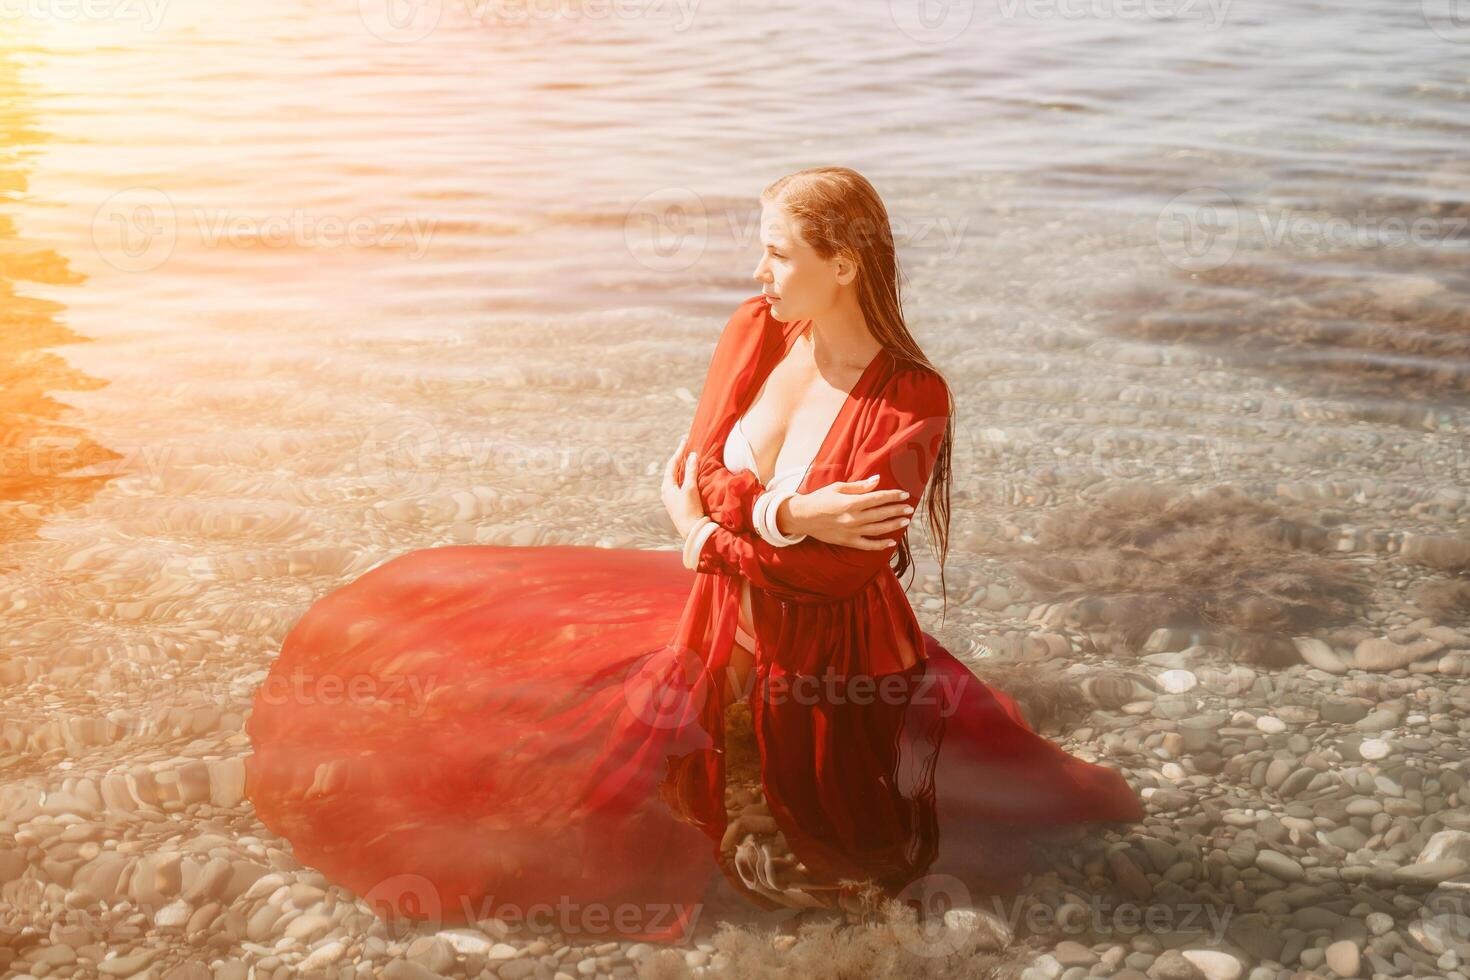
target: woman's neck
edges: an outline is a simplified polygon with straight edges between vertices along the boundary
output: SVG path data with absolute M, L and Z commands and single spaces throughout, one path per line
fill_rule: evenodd
M 818 369 L 862 369 L 883 347 L 873 336 L 853 293 L 844 289 L 830 309 L 812 318 L 811 324 L 803 334 L 803 338 L 810 346 L 813 360 Z

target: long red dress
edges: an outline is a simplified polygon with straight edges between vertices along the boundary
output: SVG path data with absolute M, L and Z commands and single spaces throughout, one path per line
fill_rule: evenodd
M 743 576 L 750 582 L 756 647 L 749 696 L 766 798 L 795 855 L 818 877 L 871 879 L 894 892 L 923 875 L 954 874 L 976 895 L 1014 891 L 1029 859 L 1027 833 L 1038 827 L 1142 819 L 1138 798 L 1116 770 L 1078 760 L 1027 727 L 1012 699 L 984 684 L 919 626 L 886 551 L 851 550 L 809 538 L 788 547 L 769 546 L 750 526 L 751 505 L 764 488 L 753 474 L 724 469 L 721 450 L 730 429 L 806 324 L 776 322 L 761 296 L 740 305 L 718 341 L 689 438 L 707 511 L 719 526 L 701 551 L 697 573 L 683 568 L 678 552 L 567 546 L 453 546 L 416 550 L 386 562 L 317 601 L 289 633 L 248 719 L 247 793 L 265 825 L 292 843 L 297 858 L 365 897 L 383 916 L 452 924 L 494 916 L 548 923 L 563 932 L 676 941 L 695 925 L 725 827 L 723 750 L 725 689 Z M 869 365 L 843 405 L 798 490 L 879 474 L 878 488 L 908 488 L 916 507 L 932 471 L 950 407 L 938 376 L 884 351 Z

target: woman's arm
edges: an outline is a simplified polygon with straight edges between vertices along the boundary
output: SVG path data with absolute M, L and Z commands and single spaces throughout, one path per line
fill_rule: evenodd
M 774 547 L 749 531 L 735 532 L 717 522 L 699 529 L 706 536 L 697 554 L 697 572 L 740 575 L 760 587 L 800 591 L 832 597 L 851 595 L 888 563 L 893 548 L 906 532 L 905 527 L 880 535 L 891 543 L 880 549 L 853 548 L 829 544 L 810 537 L 790 547 Z M 911 368 L 897 372 L 882 392 L 883 403 L 857 450 L 856 467 L 879 478 L 873 490 L 904 490 L 916 506 L 931 476 L 950 415 L 948 392 L 941 378 L 924 368 Z

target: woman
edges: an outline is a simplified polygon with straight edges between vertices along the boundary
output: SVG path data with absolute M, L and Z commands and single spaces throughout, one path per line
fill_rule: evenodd
M 903 326 L 889 219 L 872 186 L 850 169 L 821 167 L 780 179 L 763 193 L 761 294 L 741 303 L 720 336 L 689 434 L 665 467 L 661 498 L 684 541 L 681 553 L 582 547 L 432 547 L 397 557 L 318 601 L 290 632 L 246 724 L 256 752 L 247 759 L 247 791 L 265 825 L 292 842 L 297 858 L 365 896 L 382 914 L 445 923 L 508 916 L 569 933 L 677 941 L 692 929 L 706 888 L 721 871 L 760 906 L 830 904 L 857 883 L 892 895 L 924 875 L 953 874 L 975 891 L 1011 892 L 1026 869 L 1028 835 L 1042 827 L 1141 819 L 1139 801 L 1117 771 L 1076 760 L 1030 730 L 1012 700 L 983 684 L 918 625 L 897 576 L 909 567 L 906 520 L 934 477 L 927 516 L 944 556 L 952 418 L 948 388 Z M 755 746 L 739 776 L 753 781 L 758 813 L 729 766 L 741 755 L 726 726 L 744 711 Z M 774 882 L 771 847 L 789 848 L 797 863 Z

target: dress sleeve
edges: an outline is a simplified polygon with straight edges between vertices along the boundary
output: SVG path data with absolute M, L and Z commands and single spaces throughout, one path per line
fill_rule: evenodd
M 949 392 L 941 377 L 931 371 L 916 367 L 898 371 L 881 393 L 881 403 L 857 447 L 853 479 L 877 474 L 876 490 L 903 489 L 910 494 L 909 502 L 916 507 L 930 479 L 950 415 Z M 809 536 L 795 545 L 780 548 L 769 544 L 752 531 L 732 531 L 718 521 L 699 552 L 696 570 L 702 573 L 738 575 L 763 588 L 795 591 L 836 598 L 852 595 L 890 562 L 894 549 L 873 550 L 833 545 Z M 908 532 L 906 526 L 883 535 L 896 543 Z
M 777 515 L 769 513 L 769 503 L 774 502 L 778 507 L 784 497 L 791 494 L 791 490 L 782 490 L 774 493 L 754 474 L 745 470 L 733 472 L 723 465 L 723 452 L 712 451 L 697 460 L 697 477 L 706 513 L 714 522 L 731 531 L 738 533 L 755 533 L 773 546 L 788 547 L 794 542 L 780 543 L 772 539 L 761 527 L 757 519 L 763 496 L 771 498 L 766 503 L 766 519 L 778 532 Z
M 723 454 L 712 448 L 698 457 L 696 463 L 698 483 L 707 514 L 716 523 L 728 530 L 739 533 L 755 533 L 755 528 L 752 516 L 755 502 L 767 489 L 755 474 L 746 471 L 732 472 L 723 464 Z

